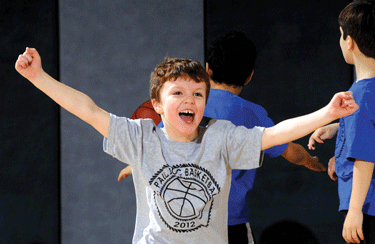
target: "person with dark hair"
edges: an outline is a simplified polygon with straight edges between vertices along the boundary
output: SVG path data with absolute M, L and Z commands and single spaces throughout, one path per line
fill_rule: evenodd
M 248 38 L 244 32 L 236 31 L 232 31 L 215 39 L 208 48 L 206 64 L 210 66 L 208 70 L 211 70 L 210 77 L 214 84 L 221 84 L 240 88 L 245 86 L 251 79 L 254 72 L 255 63 L 257 56 L 257 50 L 255 45 L 252 40 Z
M 210 46 L 207 53 L 206 70 L 210 76 L 211 90 L 205 110 L 204 116 L 211 118 L 229 120 L 237 126 L 241 125 L 250 128 L 257 126 L 269 127 L 274 125 L 273 121 L 269 118 L 266 110 L 261 106 L 246 100 L 238 96 L 244 87 L 249 83 L 253 76 L 257 52 L 256 47 L 252 40 L 247 37 L 245 33 L 237 31 L 232 31 L 215 39 Z M 250 226 L 250 203 L 248 197 L 248 193 L 253 187 L 256 173 L 256 169 L 250 170 L 232 170 L 232 183 L 229 197 L 228 212 L 228 217 L 229 243 L 252 243 L 255 241 Z M 301 145 L 290 142 L 290 143 L 278 146 L 265 150 L 265 154 L 273 158 L 280 156 L 280 155 L 290 162 L 299 165 L 303 165 L 308 168 L 315 171 L 325 171 L 325 167 L 320 163 L 317 157 L 312 157 Z
M 342 10 L 338 19 L 341 34 L 340 45 L 345 61 L 349 64 L 354 65 L 357 77 L 350 89 L 360 108 L 354 114 L 340 119 L 339 123 L 332 124 L 317 130 L 311 135 L 308 147 L 315 150 L 315 141 L 321 143 L 337 134 L 336 142 L 335 155 L 329 162 L 329 174 L 332 179 L 338 181 L 338 190 L 340 202 L 339 210 L 345 213 L 346 217 L 344 222 L 342 236 L 349 243 L 375 243 L 375 177 L 374 173 L 375 153 L 375 1 L 365 0 L 358 0 L 351 3 Z

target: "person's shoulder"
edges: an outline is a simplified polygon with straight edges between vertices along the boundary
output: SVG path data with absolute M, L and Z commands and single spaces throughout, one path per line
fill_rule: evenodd
M 241 100 L 242 105 L 244 109 L 249 109 L 257 111 L 261 111 L 267 113 L 266 109 L 262 106 L 253 102 L 250 101 L 243 98 L 239 97 Z
M 254 119 L 258 119 L 262 124 L 264 120 L 268 119 L 268 113 L 266 109 L 262 106 L 260 105 L 244 99 L 243 100 L 241 108 L 241 109 L 243 116 L 247 117 L 251 116 L 253 120 Z
M 156 126 L 152 119 L 147 118 L 139 119 L 133 119 L 126 117 L 117 116 L 113 114 L 111 114 L 111 123 L 117 126 L 122 127 L 126 127 L 129 129 L 133 128 L 134 129 L 138 128 L 143 131 L 146 131 L 155 130 Z
M 201 123 L 201 126 L 211 130 L 222 130 L 222 128 L 232 127 L 235 126 L 231 121 L 227 120 L 218 119 L 208 118 L 204 118 L 206 121 L 203 123 Z
M 374 110 L 375 112 L 375 77 L 373 77 L 374 78 L 360 80 L 353 84 L 352 89 L 351 89 L 353 92 L 354 98 L 359 105 L 359 106 L 367 104 L 366 106 L 368 106 Z

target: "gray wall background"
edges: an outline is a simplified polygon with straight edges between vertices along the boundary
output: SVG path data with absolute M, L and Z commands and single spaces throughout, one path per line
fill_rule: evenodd
M 60 28 L 60 78 L 62 82 L 87 94 L 102 108 L 117 115 L 130 117 L 139 104 L 149 99 L 148 86 L 150 72 L 165 56 L 190 58 L 203 62 L 204 51 L 203 30 L 203 0 L 149 1 L 144 0 L 130 1 L 117 0 L 107 1 L 61 0 L 59 4 Z M 121 182 L 117 181 L 118 174 L 126 165 L 114 159 L 102 151 L 102 137 L 95 130 L 62 109 L 61 114 L 61 185 L 62 243 L 130 243 L 134 230 L 136 207 L 134 189 L 131 177 Z

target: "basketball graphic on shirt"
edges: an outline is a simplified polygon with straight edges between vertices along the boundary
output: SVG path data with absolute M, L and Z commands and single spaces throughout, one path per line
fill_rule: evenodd
M 164 192 L 164 198 L 168 207 L 172 214 L 179 218 L 184 219 L 188 219 L 193 218 L 199 215 L 201 210 L 203 209 L 208 200 L 208 198 L 205 192 L 204 187 L 201 186 L 195 181 L 176 178 L 167 186 Z
M 209 172 L 205 169 L 194 164 L 184 164 L 172 166 L 166 165 L 155 174 L 149 182 L 154 191 L 154 203 L 161 221 L 165 223 L 171 230 L 178 232 L 190 232 L 202 227 L 207 227 L 210 222 L 211 212 L 214 201 L 214 196 L 220 192 L 220 187 Z

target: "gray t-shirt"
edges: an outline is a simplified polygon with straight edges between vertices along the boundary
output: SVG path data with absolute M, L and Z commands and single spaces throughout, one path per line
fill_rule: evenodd
M 121 161 L 132 166 L 133 176 L 136 194 L 137 206 L 136 223 L 133 243 L 213 243 L 218 244 L 227 243 L 227 208 L 231 177 L 231 169 L 250 169 L 259 167 L 262 161 L 261 143 L 263 128 L 259 127 L 248 129 L 242 126 L 236 127 L 230 121 L 216 120 L 212 119 L 206 128 L 200 127 L 197 139 L 191 142 L 178 142 L 168 139 L 163 130 L 159 128 L 149 119 L 133 120 L 116 116 L 111 114 L 111 118 L 108 139 L 104 138 L 104 151 Z

